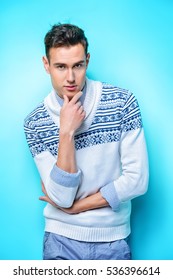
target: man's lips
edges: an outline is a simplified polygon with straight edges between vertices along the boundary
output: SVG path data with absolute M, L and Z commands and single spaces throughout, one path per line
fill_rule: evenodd
M 76 90 L 77 86 L 75 85 L 71 85 L 69 86 L 65 86 L 65 87 L 68 91 L 72 91 Z

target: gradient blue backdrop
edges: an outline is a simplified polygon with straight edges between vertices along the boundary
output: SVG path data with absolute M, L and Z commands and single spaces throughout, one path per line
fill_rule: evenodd
M 44 227 L 42 212 L 45 205 L 37 199 L 41 194 L 40 179 L 26 143 L 23 131 L 23 118 L 47 95 L 51 88 L 49 77 L 44 71 L 41 58 L 44 53 L 43 37 L 53 23 L 66 22 L 79 25 L 84 29 L 89 40 L 91 57 L 88 73 L 89 77 L 111 83 L 132 90 L 137 97 L 141 108 L 148 146 L 150 165 L 150 181 L 148 194 L 133 201 L 131 246 L 133 253 L 133 259 L 173 259 L 173 150 L 172 146 L 173 132 L 172 120 L 173 119 L 173 0 L 147 0 L 143 1 L 133 0 L 118 0 L 94 1 L 68 0 L 64 1 L 54 0 L 32 0 L 28 1 L 18 0 L 0 0 L 0 68 L 1 102 L 0 115 L 1 119 L 0 154 L 1 165 L 0 172 L 0 259 L 42 259 L 42 239 Z

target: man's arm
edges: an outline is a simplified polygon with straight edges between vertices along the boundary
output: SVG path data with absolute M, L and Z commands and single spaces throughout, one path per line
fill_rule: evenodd
M 47 145 L 42 138 L 42 131 L 40 125 L 42 122 L 44 126 L 43 130 L 45 134 L 55 137 L 54 135 L 55 131 L 49 131 L 49 124 L 51 121 L 45 107 L 44 103 L 39 106 L 25 119 L 24 125 L 24 129 L 29 147 L 39 172 L 41 179 L 44 183 L 47 193 L 52 201 L 61 207 L 71 207 L 74 201 L 81 179 L 81 171 L 77 169 L 75 156 L 74 141 L 74 132 L 82 123 L 85 116 L 83 108 L 78 100 L 81 96 L 81 92 L 79 92 L 69 101 L 66 96 L 64 97 L 65 101 L 61 109 L 60 126 L 60 139 L 58 156 L 57 160 L 50 151 Z M 50 96 L 46 98 L 50 98 Z
M 64 96 L 64 102 L 60 112 L 60 119 L 59 138 L 58 155 L 56 163 L 53 168 L 50 174 L 51 184 L 45 185 L 47 193 L 50 199 L 55 202 L 58 206 L 67 208 L 71 207 L 74 201 L 77 190 L 80 182 L 81 172 L 77 167 L 76 162 L 74 135 L 76 131 L 81 125 L 85 117 L 85 112 L 79 100 L 83 92 L 78 92 L 70 101 L 67 96 Z
M 70 208 L 66 208 L 60 207 L 51 200 L 47 194 L 44 184 L 42 182 L 42 191 L 44 194 L 44 196 L 39 197 L 40 200 L 45 202 L 49 203 L 55 207 L 60 209 L 65 212 L 69 214 L 78 214 L 78 213 L 93 209 L 105 207 L 109 205 L 107 201 L 103 198 L 100 192 L 98 192 L 94 194 L 80 200 L 75 201 L 71 207 Z

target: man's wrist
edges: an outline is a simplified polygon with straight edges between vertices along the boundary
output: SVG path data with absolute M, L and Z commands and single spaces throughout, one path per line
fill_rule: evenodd
M 71 140 L 69 141 L 74 140 L 74 137 L 75 131 L 72 131 L 68 132 L 62 129 L 59 130 L 59 135 L 60 139 L 67 140 Z

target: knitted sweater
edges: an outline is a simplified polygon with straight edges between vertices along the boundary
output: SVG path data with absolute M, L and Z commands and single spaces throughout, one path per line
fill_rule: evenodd
M 138 103 L 133 94 L 126 90 L 93 80 L 86 79 L 86 94 L 83 105 L 86 112 L 86 117 L 80 128 L 76 131 L 75 138 L 76 159 L 78 170 L 76 173 L 69 173 L 62 170 L 56 166 L 59 138 L 59 119 L 61 106 L 58 101 L 56 92 L 53 90 L 36 109 L 31 112 L 25 120 L 24 127 L 28 144 L 33 157 L 49 197 L 59 206 L 69 208 L 75 200 L 81 199 L 100 191 L 102 195 L 108 202 L 110 206 L 91 210 L 71 215 L 66 213 L 61 210 L 54 207 L 50 204 L 47 204 L 44 210 L 45 222 L 45 230 L 51 232 L 59 234 L 73 239 L 91 242 L 106 242 L 124 238 L 130 234 L 130 226 L 131 200 L 136 197 L 145 193 L 147 189 L 148 181 L 148 161 L 145 140 L 140 111 Z

